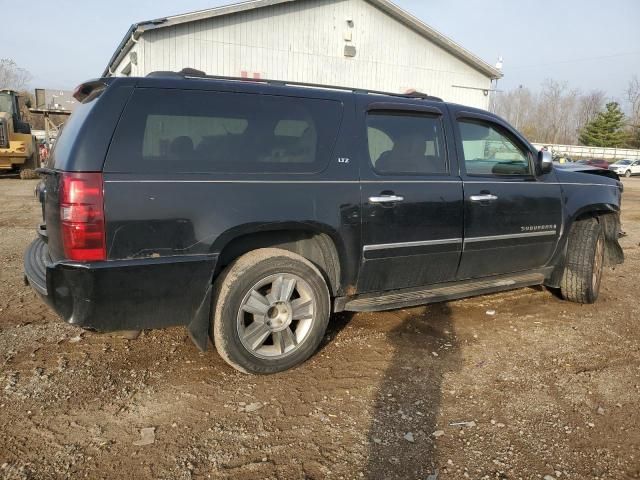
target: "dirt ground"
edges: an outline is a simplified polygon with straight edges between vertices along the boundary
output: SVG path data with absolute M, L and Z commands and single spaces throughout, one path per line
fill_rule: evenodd
M 342 315 L 334 319 L 322 348 L 309 362 L 292 371 L 269 377 L 245 376 L 228 367 L 214 351 L 199 353 L 182 328 L 146 332 L 137 340 L 87 333 L 61 322 L 22 282 L 22 253 L 34 236 L 40 210 L 32 194 L 36 182 L 0 179 L 0 478 L 98 478 L 379 479 L 640 479 L 640 304 L 635 282 L 640 282 L 640 179 L 625 180 L 623 226 L 629 235 L 621 240 L 627 258 L 625 265 L 606 272 L 600 300 L 592 307 L 566 303 L 544 289 L 531 289 L 386 313 Z M 153 444 L 139 445 L 144 428 L 154 428 Z

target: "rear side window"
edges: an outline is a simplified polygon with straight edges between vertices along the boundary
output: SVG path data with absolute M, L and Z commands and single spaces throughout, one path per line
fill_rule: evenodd
M 375 171 L 383 175 L 419 175 L 444 174 L 448 172 L 444 143 L 444 137 L 440 117 L 434 115 L 407 113 L 383 112 L 385 113 L 370 113 L 367 118 L 367 131 L 370 161 Z
M 104 89 L 97 89 L 95 92 L 77 105 L 72 114 L 59 133 L 50 156 L 47 160 L 46 165 L 49 168 L 65 170 L 66 164 L 75 141 L 81 129 L 97 102 Z
M 342 115 L 342 104 L 336 101 L 251 94 L 180 90 L 136 89 L 117 128 L 104 170 L 111 172 L 188 173 L 267 173 L 271 172 L 304 173 L 318 172 L 326 166 L 335 143 Z

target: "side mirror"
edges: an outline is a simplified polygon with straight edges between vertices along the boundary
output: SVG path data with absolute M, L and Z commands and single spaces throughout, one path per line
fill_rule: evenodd
M 538 169 L 541 174 L 545 174 L 550 173 L 553 169 L 553 158 L 552 153 L 546 150 L 541 150 L 538 155 Z

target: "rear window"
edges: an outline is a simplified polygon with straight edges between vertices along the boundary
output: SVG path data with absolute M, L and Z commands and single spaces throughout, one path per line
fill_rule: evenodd
M 420 175 L 445 174 L 448 170 L 441 120 L 439 116 L 420 114 L 409 112 L 374 112 L 367 115 L 367 132 L 370 158 L 371 164 L 376 172 L 383 175 Z
M 237 93 L 148 89 L 137 89 L 128 105 L 118 126 L 111 146 L 105 168 L 107 172 L 192 173 L 224 172 L 229 173 L 260 173 L 267 172 L 307 173 L 321 171 L 327 164 L 336 139 L 342 115 L 342 104 L 338 101 Z

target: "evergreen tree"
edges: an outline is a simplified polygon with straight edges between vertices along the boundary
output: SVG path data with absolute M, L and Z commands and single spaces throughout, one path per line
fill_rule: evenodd
M 624 146 L 627 139 L 627 135 L 624 129 L 625 125 L 625 116 L 617 102 L 607 103 L 605 111 L 601 112 L 590 122 L 582 129 L 579 140 L 582 144 L 587 146 L 608 147 L 620 147 Z

